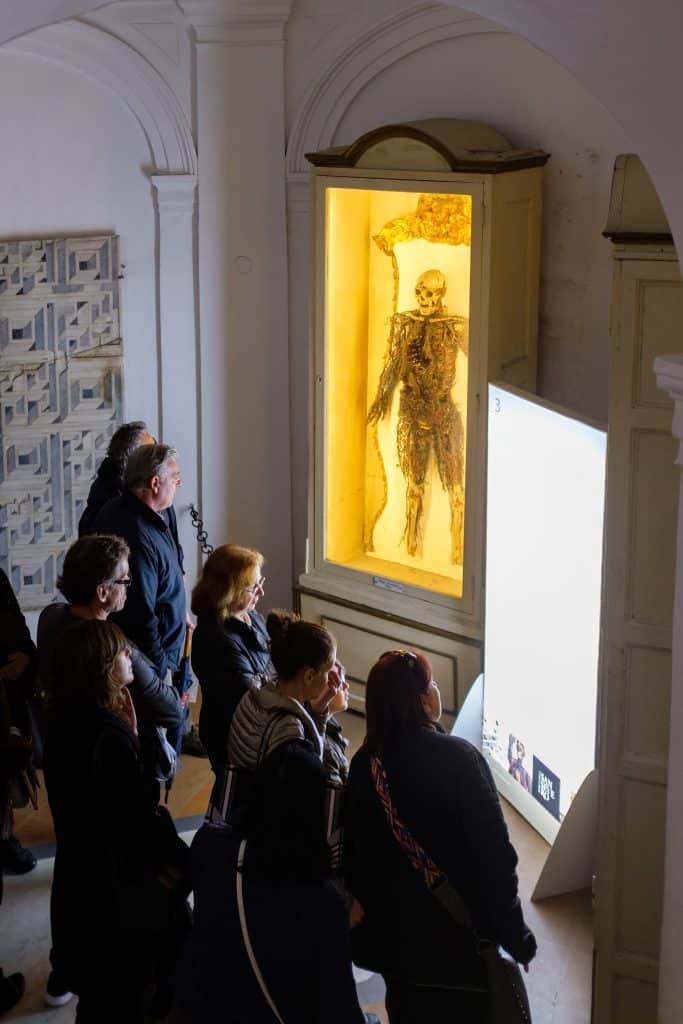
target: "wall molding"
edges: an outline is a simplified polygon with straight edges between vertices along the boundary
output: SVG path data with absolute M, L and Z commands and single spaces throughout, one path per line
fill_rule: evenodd
M 284 45 L 285 27 L 291 11 L 292 0 L 179 0 L 179 6 L 194 29 L 197 44 L 214 43 L 235 46 L 263 45 L 271 44 Z
M 366 85 L 385 70 L 406 56 L 440 41 L 481 34 L 508 34 L 506 29 L 483 18 L 440 5 L 422 4 L 410 10 L 377 23 L 363 35 L 354 38 L 328 63 L 327 68 L 309 87 L 294 119 L 287 146 L 286 169 L 288 184 L 309 178 L 305 153 L 332 146 L 337 127 L 353 101 Z
M 168 174 L 166 175 L 151 175 L 150 180 L 154 188 L 157 207 L 159 211 L 169 211 L 194 215 L 197 180 L 197 175 L 180 175 Z
M 197 174 L 197 154 L 190 124 L 177 98 L 161 75 L 142 57 L 128 45 L 104 30 L 87 23 L 74 20 L 51 25 L 5 45 L 2 50 L 50 61 L 80 72 L 98 84 L 107 87 L 126 105 L 139 124 L 147 141 L 153 166 L 148 169 L 150 173 L 173 174 Z

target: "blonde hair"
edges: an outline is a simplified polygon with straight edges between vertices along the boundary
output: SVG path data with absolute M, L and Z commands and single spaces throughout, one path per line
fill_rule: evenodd
M 225 621 L 236 602 L 237 595 L 248 586 L 254 570 L 260 570 L 264 562 L 263 555 L 253 549 L 231 544 L 226 544 L 216 548 L 209 556 L 192 593 L 191 610 L 196 615 L 214 614 L 219 621 Z

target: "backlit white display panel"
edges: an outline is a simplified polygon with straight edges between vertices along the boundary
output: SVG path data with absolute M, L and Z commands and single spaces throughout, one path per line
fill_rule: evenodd
M 595 747 L 606 447 L 606 433 L 538 400 L 505 387 L 489 386 L 486 603 L 483 746 L 501 792 L 551 842 L 576 793 L 595 763 Z

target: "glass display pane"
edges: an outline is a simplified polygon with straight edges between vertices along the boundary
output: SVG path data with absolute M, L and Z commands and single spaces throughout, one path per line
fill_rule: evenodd
M 381 189 L 326 188 L 325 370 L 325 559 L 381 577 L 458 597 L 462 596 L 467 416 L 472 197 L 466 194 L 420 193 Z

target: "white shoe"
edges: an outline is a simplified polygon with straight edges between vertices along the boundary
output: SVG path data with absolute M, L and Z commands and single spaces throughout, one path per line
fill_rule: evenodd
M 74 993 L 65 989 L 60 985 L 58 976 L 53 970 L 49 976 L 44 995 L 44 1002 L 48 1007 L 55 1008 L 61 1007 L 69 1003 L 74 996 Z

